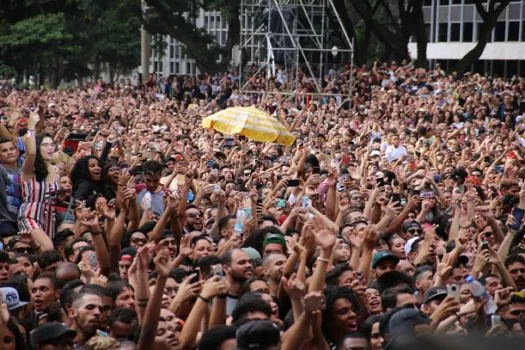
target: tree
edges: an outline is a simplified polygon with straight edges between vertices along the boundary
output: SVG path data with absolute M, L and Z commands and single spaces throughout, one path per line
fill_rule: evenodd
M 386 47 L 386 53 L 384 59 L 391 58 L 398 60 L 409 59 L 408 44 L 411 36 L 415 35 L 417 39 L 418 49 L 418 59 L 417 63 L 422 66 L 426 66 L 426 55 L 427 37 L 425 28 L 422 8 L 423 4 L 423 0 L 399 0 L 388 2 L 384 0 L 348 0 L 357 14 L 361 17 L 365 24 L 364 39 L 364 43 L 358 47 L 362 49 L 366 48 L 368 32 L 373 33 L 376 38 Z M 382 11 L 385 16 L 378 16 L 377 11 Z
M 486 10 L 483 4 L 487 0 L 475 0 L 475 6 L 483 22 L 480 25 L 477 43 L 474 48 L 470 51 L 459 61 L 454 70 L 459 73 L 463 73 L 469 69 L 471 64 L 478 60 L 482 54 L 487 44 L 490 40 L 492 32 L 500 15 L 510 2 L 510 0 L 489 0 Z

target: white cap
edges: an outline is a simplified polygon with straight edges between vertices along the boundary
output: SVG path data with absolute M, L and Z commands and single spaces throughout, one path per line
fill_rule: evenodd
M 406 243 L 404 247 L 405 254 L 411 253 L 412 249 L 412 246 L 417 239 L 421 237 L 416 236 L 409 239 Z

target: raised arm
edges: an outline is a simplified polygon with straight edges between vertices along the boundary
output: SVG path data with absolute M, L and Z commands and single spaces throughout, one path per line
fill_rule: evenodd
M 22 179 L 27 180 L 34 175 L 35 167 L 36 154 L 37 150 L 35 130 L 36 126 L 40 119 L 37 111 L 32 111 L 28 123 L 28 128 L 25 136 L 24 137 L 24 144 L 26 149 L 24 161 L 22 169 Z

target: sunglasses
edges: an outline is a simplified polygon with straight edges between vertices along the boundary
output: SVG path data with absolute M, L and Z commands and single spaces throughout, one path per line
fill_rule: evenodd
M 31 254 L 35 253 L 35 250 L 33 248 L 29 247 L 18 247 L 20 248 L 15 248 L 12 250 L 16 253 L 18 253 L 23 254 L 23 253 L 27 254 Z
M 147 243 L 147 239 L 137 238 L 132 238 L 131 241 L 132 243 L 137 244 L 145 244 Z
M 514 310 L 509 313 L 514 316 L 518 316 L 518 317 L 524 314 L 525 314 L 525 310 Z
M 417 234 L 417 233 L 421 233 L 422 231 L 422 229 L 416 228 L 410 228 L 412 229 L 408 229 L 407 232 Z
M 202 217 L 202 214 L 200 213 L 188 213 L 187 215 L 192 218 Z

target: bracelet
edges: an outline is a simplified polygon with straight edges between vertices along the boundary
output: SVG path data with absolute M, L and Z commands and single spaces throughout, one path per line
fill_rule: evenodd
M 202 300 L 208 304 L 210 304 L 211 300 L 200 295 L 197 297 Z
M 317 261 L 322 262 L 329 263 L 329 259 L 324 258 L 320 257 L 319 258 L 318 256 Z

